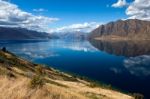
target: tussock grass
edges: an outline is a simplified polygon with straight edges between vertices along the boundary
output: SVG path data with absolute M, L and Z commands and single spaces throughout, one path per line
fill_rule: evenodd
M 87 99 L 81 95 L 74 93 L 72 93 L 60 87 L 58 87 L 51 85 L 52 86 L 48 85 L 45 85 L 41 88 L 39 88 L 33 89 L 28 86 L 28 84 L 30 81 L 30 79 L 23 77 L 18 77 L 18 78 L 14 80 L 15 79 L 11 79 L 11 80 L 6 77 L 4 77 L 0 76 L 0 99 Z
M 43 87 L 44 83 L 45 83 L 42 77 L 40 76 L 34 76 L 31 80 L 29 86 L 32 88 L 39 88 Z
M 98 83 L 93 83 L 80 78 L 69 75 L 65 73 L 60 72 L 54 69 L 47 67 L 42 66 L 44 65 L 34 64 L 32 63 L 22 59 L 7 51 L 4 51 L 6 52 L 0 50 L 0 99 L 102 99 L 134 99 L 131 96 L 123 94 L 119 92 L 111 90 L 112 89 L 103 88 L 103 86 L 96 84 Z
M 90 92 L 86 92 L 85 95 L 91 99 L 107 99 L 107 97 L 105 95 L 97 94 Z

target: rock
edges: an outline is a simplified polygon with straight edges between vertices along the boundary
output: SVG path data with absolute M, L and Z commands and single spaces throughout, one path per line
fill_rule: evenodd
M 111 22 L 105 25 L 102 25 L 100 26 L 96 29 L 91 32 L 89 38 L 105 38 L 103 39 L 108 38 L 119 38 L 134 39 L 150 39 L 150 21 L 146 21 L 134 19 L 130 19 L 128 20 L 119 20 L 115 22 Z

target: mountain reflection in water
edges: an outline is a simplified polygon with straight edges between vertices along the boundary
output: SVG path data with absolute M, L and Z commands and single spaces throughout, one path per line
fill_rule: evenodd
M 128 90 L 133 90 L 141 93 L 144 94 L 146 98 L 144 99 L 149 99 L 150 97 L 149 92 L 150 84 L 149 86 L 150 80 L 150 41 L 130 41 L 105 41 L 95 40 L 91 40 L 90 43 L 96 48 L 100 51 L 102 51 L 110 54 L 114 56 L 123 57 L 124 57 L 122 64 L 117 64 L 121 66 L 119 67 L 114 66 L 111 70 L 114 71 L 115 74 L 120 75 L 128 73 L 126 77 L 126 78 L 123 79 L 125 80 L 124 85 L 122 81 L 122 87 L 124 86 L 128 87 Z M 123 72 L 123 68 L 124 68 L 128 71 L 124 72 Z M 117 83 L 118 85 L 120 84 L 118 83 Z M 123 75 L 122 77 L 124 77 Z
M 102 51 L 106 51 L 105 52 L 119 56 L 133 57 L 143 55 L 150 55 L 150 41 L 142 40 L 144 41 L 131 41 L 133 40 L 129 41 L 105 41 L 95 40 L 91 40 L 90 42 L 93 46 Z
M 123 64 L 126 69 L 133 75 L 138 76 L 149 76 L 150 74 L 150 41 L 145 41 L 147 40 L 143 41 L 107 41 L 95 40 L 91 40 L 90 42 L 93 46 L 101 51 L 104 51 L 111 54 L 119 56 L 123 56 L 127 58 L 125 60 L 124 58 Z M 114 69 L 112 70 L 118 71 L 120 70 Z

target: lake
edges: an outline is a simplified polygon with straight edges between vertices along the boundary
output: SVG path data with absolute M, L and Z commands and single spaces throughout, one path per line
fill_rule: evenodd
M 21 57 L 34 62 L 48 65 L 61 71 L 87 77 L 87 78 L 98 81 L 108 84 L 110 84 L 116 88 L 122 90 L 126 92 L 136 93 L 140 93 L 147 97 L 148 98 L 150 98 L 149 91 L 150 93 L 150 42 L 148 41 L 111 41 L 113 42 L 105 41 L 97 41 L 93 40 L 89 42 L 90 41 L 70 40 L 59 40 L 39 41 L 35 41 L 33 40 L 29 41 L 22 40 L 24 41 L 19 41 L 1 40 L 0 43 L 0 47 L 4 47 L 4 46 L 10 51 L 11 51 Z

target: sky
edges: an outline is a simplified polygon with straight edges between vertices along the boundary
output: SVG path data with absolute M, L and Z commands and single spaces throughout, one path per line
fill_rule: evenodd
M 97 27 L 102 24 L 106 24 L 107 22 L 114 21 L 121 19 L 135 19 L 150 20 L 150 0 L 0 0 L 0 26 L 13 27 L 19 27 L 40 31 L 44 31 L 49 33 L 54 32 L 61 32 L 78 31 L 89 32 Z

